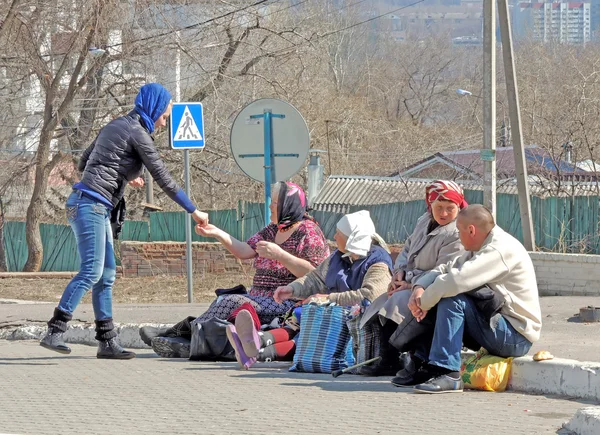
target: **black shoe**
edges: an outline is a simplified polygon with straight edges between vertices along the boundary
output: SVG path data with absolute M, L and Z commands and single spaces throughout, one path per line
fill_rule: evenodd
M 403 364 L 403 368 L 396 373 L 395 376 L 404 378 L 416 374 L 419 369 L 424 366 L 424 362 L 420 359 L 414 356 L 412 356 L 408 353 L 404 353 L 402 356 Z
M 411 388 L 411 389 L 415 386 L 423 383 L 436 376 L 434 374 L 425 368 L 427 367 L 422 367 L 415 371 L 401 371 L 398 373 L 403 375 L 401 376 L 397 376 L 392 379 L 392 384 L 397 387 L 402 388 Z
M 62 354 L 71 354 L 71 349 L 65 343 L 63 339 L 64 332 L 53 332 L 52 329 L 49 329 L 45 336 L 40 340 L 40 345 L 45 348 Z
M 102 359 L 132 359 L 136 357 L 135 353 L 124 349 L 121 347 L 116 338 L 112 338 L 105 341 L 99 341 L 98 351 L 97 354 L 97 358 Z
M 451 375 L 441 375 L 415 386 L 413 390 L 416 393 L 434 394 L 449 393 L 456 393 L 463 392 L 464 384 L 459 372 L 458 374 L 455 373 Z
M 190 354 L 190 347 L 191 341 L 182 337 L 157 337 L 152 340 L 152 348 L 158 355 L 164 358 L 189 358 Z
M 162 328 L 150 326 L 144 326 L 139 329 L 139 334 L 143 342 L 147 345 L 151 347 L 152 343 L 151 344 L 152 338 L 168 336 L 166 335 L 170 328 L 164 327 Z

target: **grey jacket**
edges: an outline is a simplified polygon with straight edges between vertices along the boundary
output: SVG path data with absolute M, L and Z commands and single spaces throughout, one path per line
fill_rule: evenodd
M 447 263 L 464 252 L 464 249 L 460 241 L 458 231 L 456 227 L 456 220 L 444 226 L 439 226 L 429 233 L 428 228 L 433 216 L 428 212 L 420 217 L 413 232 L 409 237 L 406 242 L 394 265 L 394 273 L 400 270 L 405 272 L 405 280 L 410 283 L 414 283 L 423 273 L 429 271 L 438 265 Z
M 464 249 L 460 241 L 455 221 L 443 226 L 439 226 L 429 233 L 428 227 L 432 217 L 428 211 L 419 219 L 413 232 L 407 240 L 402 251 L 397 258 L 394 267 L 394 274 L 400 270 L 405 271 L 405 280 L 410 283 L 414 283 L 422 276 L 440 264 L 445 264 L 464 253 Z M 395 292 L 389 299 L 386 293 L 378 297 L 366 310 L 361 321 L 361 327 L 378 316 L 389 319 L 399 324 L 410 312 L 407 307 L 410 290 Z
M 161 188 L 171 199 L 175 199 L 177 193 L 180 189 L 169 173 L 156 148 L 153 139 L 141 123 L 139 114 L 133 111 L 112 121 L 103 128 L 93 142 L 84 152 L 78 164 L 79 171 L 83 173 L 81 181 L 87 186 L 100 194 L 111 202 L 115 206 L 123 196 L 125 188 L 129 181 L 141 176 L 144 166 L 148 169 L 151 175 Z

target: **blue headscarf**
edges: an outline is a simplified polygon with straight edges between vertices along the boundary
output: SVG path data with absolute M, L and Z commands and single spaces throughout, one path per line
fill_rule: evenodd
M 141 117 L 142 123 L 151 135 L 154 130 L 154 124 L 158 119 L 166 110 L 172 98 L 169 92 L 161 85 L 157 83 L 150 83 L 141 87 L 139 92 L 135 100 L 135 110 Z

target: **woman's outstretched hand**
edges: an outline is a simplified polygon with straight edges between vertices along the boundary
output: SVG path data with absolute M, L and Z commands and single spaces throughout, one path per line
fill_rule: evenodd
M 207 213 L 199 211 L 200 210 L 196 210 L 192 213 L 192 217 L 197 224 L 201 226 L 207 225 L 209 222 L 209 217 Z
M 217 238 L 221 231 L 219 228 L 211 224 L 207 224 L 203 225 L 197 224 L 195 227 L 195 231 L 198 235 L 209 238 Z

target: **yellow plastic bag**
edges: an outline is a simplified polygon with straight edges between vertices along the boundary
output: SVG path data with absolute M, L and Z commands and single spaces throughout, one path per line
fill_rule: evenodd
M 491 355 L 482 347 L 476 354 L 468 358 L 463 364 L 461 368 L 462 378 L 466 388 L 498 392 L 505 391 L 509 379 L 513 357 L 505 358 Z

